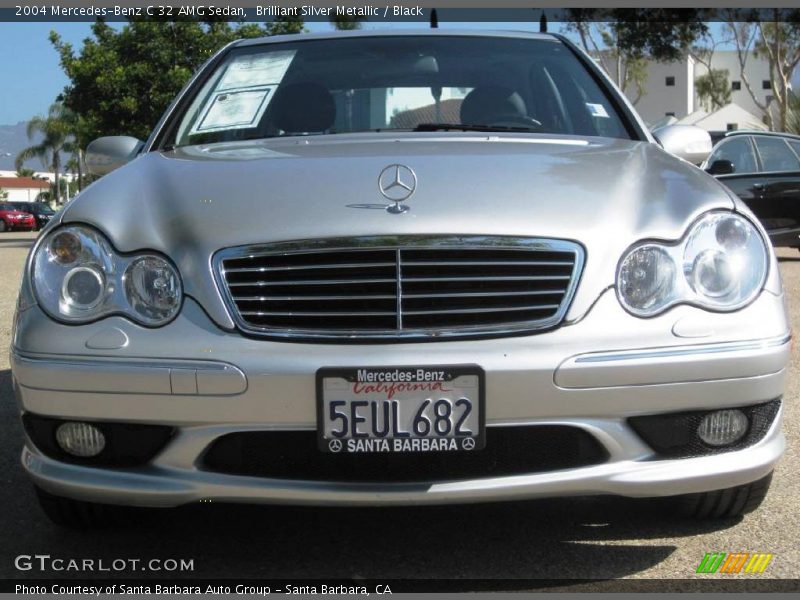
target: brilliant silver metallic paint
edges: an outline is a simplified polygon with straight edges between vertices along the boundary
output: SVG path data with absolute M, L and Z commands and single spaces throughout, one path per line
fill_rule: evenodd
M 118 315 L 80 327 L 54 322 L 35 304 L 26 272 L 12 334 L 12 368 L 15 393 L 23 410 L 66 418 L 173 424 L 178 436 L 146 468 L 110 470 L 63 464 L 44 457 L 28 442 L 22 462 L 37 484 L 54 493 L 87 500 L 151 506 L 174 506 L 203 499 L 318 504 L 384 504 L 467 502 L 592 493 L 655 496 L 719 489 L 759 479 L 773 468 L 785 448 L 778 419 L 762 442 L 738 452 L 691 459 L 651 461 L 652 452 L 624 422 L 629 415 L 741 406 L 782 396 L 790 350 L 788 321 L 774 253 L 764 290 L 752 304 L 734 313 L 713 313 L 683 304 L 651 319 L 638 319 L 622 309 L 613 289 L 616 266 L 624 250 L 641 239 L 678 240 L 693 221 L 710 209 L 734 209 L 750 217 L 748 210 L 710 176 L 658 148 L 634 116 L 640 141 L 521 134 L 423 133 L 350 134 L 231 143 L 151 153 L 155 132 L 140 158 L 91 185 L 52 223 L 87 223 L 103 231 L 121 253 L 152 249 L 171 258 L 182 275 L 187 297 L 179 317 L 162 328 L 146 329 Z M 445 234 L 539 237 L 577 241 L 586 249 L 584 272 L 563 325 L 547 334 L 427 343 L 313 344 L 248 338 L 238 333 L 213 274 L 213 255 L 224 248 L 341 237 Z M 591 432 L 610 452 L 608 464 L 549 473 L 447 483 L 382 485 L 287 481 L 217 475 L 200 470 L 197 463 L 208 443 L 225 432 L 315 428 L 314 373 L 322 366 L 479 363 L 486 373 L 487 426 L 539 423 L 571 424 Z M 377 172 L 394 162 L 410 166 L 422 182 L 413 197 L 413 210 L 400 215 L 353 206 L 385 201 L 374 184 Z

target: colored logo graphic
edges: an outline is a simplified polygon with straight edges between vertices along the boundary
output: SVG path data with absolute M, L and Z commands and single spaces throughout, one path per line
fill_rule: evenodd
M 706 553 L 696 570 L 697 573 L 715 573 L 726 574 L 749 573 L 763 573 L 771 561 L 774 555 L 770 553 L 729 553 L 720 552 L 716 553 Z

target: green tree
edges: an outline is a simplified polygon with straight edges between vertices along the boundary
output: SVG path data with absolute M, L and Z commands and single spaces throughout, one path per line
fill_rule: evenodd
M 336 30 L 345 31 L 357 30 L 361 28 L 364 18 L 356 16 L 350 16 L 343 14 L 337 14 L 331 17 L 330 21 Z
M 567 30 L 576 33 L 584 50 L 593 56 L 623 92 L 633 99 L 633 105 L 644 95 L 647 81 L 647 60 L 662 62 L 676 60 L 686 54 L 694 41 L 705 34 L 709 28 L 701 21 L 702 12 L 690 9 L 679 11 L 681 20 L 676 20 L 675 10 L 649 9 L 567 9 Z
M 35 171 L 30 168 L 20 166 L 16 169 L 16 173 L 15 173 L 17 177 L 32 177 L 35 175 Z
M 24 162 L 31 159 L 38 158 L 46 169 L 54 172 L 55 201 L 59 202 L 60 196 L 58 192 L 63 159 L 62 153 L 69 154 L 75 152 L 75 141 L 72 126 L 74 120 L 69 110 L 60 103 L 55 103 L 50 106 L 47 116 L 35 116 L 27 124 L 27 135 L 30 140 L 41 135 L 41 141 L 21 151 L 16 158 L 16 169 L 21 169 Z
M 582 45 L 587 52 L 593 51 L 592 38 L 597 31 L 607 31 L 614 40 L 614 44 L 622 55 L 638 59 L 649 59 L 657 61 L 672 61 L 681 59 L 697 38 L 707 35 L 708 27 L 702 20 L 706 14 L 703 10 L 689 9 L 661 9 L 653 8 L 631 9 L 604 9 L 566 9 L 567 29 L 578 34 Z
M 236 39 L 302 32 L 303 21 L 295 19 L 278 20 L 265 25 L 246 23 L 232 24 L 226 21 L 199 21 L 187 19 L 169 22 L 150 20 L 131 21 L 120 29 L 115 29 L 99 19 L 92 27 L 92 37 L 85 39 L 79 51 L 54 32 L 50 32 L 50 40 L 58 52 L 62 68 L 70 80 L 62 95 L 64 104 L 77 115 L 76 136 L 79 148 L 84 148 L 91 140 L 104 135 L 130 135 L 145 139 L 169 104 L 195 71 L 222 46 Z
M 725 106 L 731 102 L 731 87 L 729 81 L 729 71 L 726 69 L 712 69 L 706 73 L 696 78 L 695 83 L 695 88 L 698 98 L 706 111 L 711 112 Z
M 755 12 L 744 9 L 731 9 L 724 12 L 725 25 L 734 42 L 740 70 L 740 78 L 745 88 L 757 106 L 763 111 L 767 125 L 774 130 L 783 131 L 787 130 L 791 109 L 791 77 L 800 63 L 800 10 L 772 9 Z M 760 101 L 745 71 L 749 57 L 764 57 L 769 65 L 771 94 L 774 101 L 774 107 L 768 102 Z M 772 16 L 774 21 L 761 21 L 762 16 Z
M 7 200 L 8 196 L 8 192 L 1 188 L 0 189 L 0 201 L 4 201 Z
M 790 91 L 789 94 L 789 104 L 787 112 L 787 123 L 785 131 L 796 135 L 800 135 L 800 95 Z

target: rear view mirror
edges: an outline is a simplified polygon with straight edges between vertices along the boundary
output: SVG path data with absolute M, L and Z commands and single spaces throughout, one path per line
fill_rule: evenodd
M 109 136 L 96 139 L 88 145 L 85 157 L 85 163 L 89 172 L 95 175 L 104 175 L 122 166 L 134 158 L 144 144 L 141 140 L 128 136 Z
M 731 161 L 722 159 L 720 160 L 715 160 L 706 170 L 709 174 L 716 175 L 722 175 L 733 174 L 735 171 L 735 165 Z
M 711 135 L 706 131 L 698 127 L 689 125 L 669 125 L 651 132 L 666 151 L 693 164 L 698 165 L 708 157 L 712 149 Z

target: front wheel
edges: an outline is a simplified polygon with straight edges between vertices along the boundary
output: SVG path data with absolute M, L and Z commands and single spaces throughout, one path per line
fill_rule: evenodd
M 4 220 L 0 219 L 0 233 L 7 231 L 8 228 L 7 225 Z
M 56 525 L 71 529 L 97 529 L 122 525 L 130 520 L 126 518 L 131 509 L 125 507 L 93 503 L 75 500 L 54 495 L 35 486 L 38 501 L 45 515 Z
M 769 489 L 773 473 L 771 471 L 767 476 L 751 483 L 730 488 L 675 497 L 675 507 L 678 513 L 683 516 L 698 519 L 715 519 L 740 517 L 757 509 L 766 497 Z

